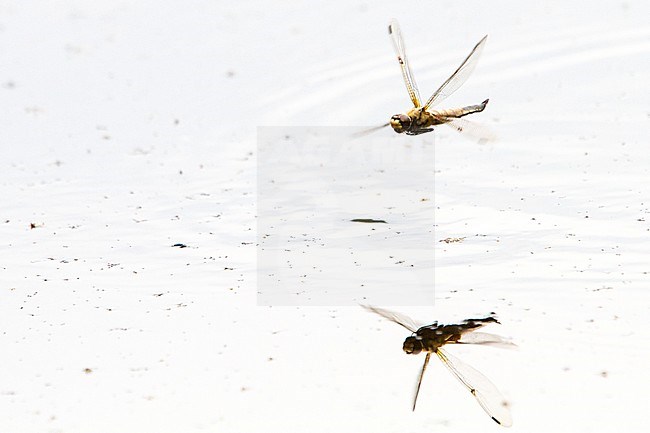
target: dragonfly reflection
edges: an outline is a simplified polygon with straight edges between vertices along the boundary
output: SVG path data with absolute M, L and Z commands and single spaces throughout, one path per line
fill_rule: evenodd
M 389 26 L 389 33 L 396 52 L 408 93 L 414 107 L 406 112 L 392 116 L 389 122 L 383 126 L 391 126 L 395 132 L 410 135 L 416 135 L 433 131 L 433 126 L 447 124 L 462 132 L 468 126 L 468 122 L 460 119 L 461 117 L 484 110 L 489 100 L 485 100 L 480 104 L 457 108 L 438 110 L 430 109 L 456 91 L 467 79 L 475 68 L 478 59 L 486 43 L 487 35 L 480 40 L 458 68 L 431 96 L 423 105 L 418 89 L 406 55 L 405 46 L 401 31 L 397 21 L 393 20 Z M 478 129 L 473 126 L 469 129 Z
M 408 317 L 395 312 L 370 306 L 362 307 L 400 325 L 412 332 L 411 336 L 407 337 L 403 345 L 403 350 L 408 354 L 418 354 L 426 351 L 426 356 L 418 380 L 413 402 L 413 411 L 415 408 L 423 376 L 429 362 L 432 353 L 437 355 L 440 360 L 470 392 L 476 399 L 485 412 L 496 422 L 501 425 L 507 427 L 512 426 L 512 421 L 508 403 L 492 382 L 482 374 L 445 351 L 441 347 L 447 344 L 470 344 L 491 345 L 503 347 L 516 347 L 513 343 L 506 339 L 497 335 L 475 331 L 480 328 L 491 323 L 499 323 L 495 317 L 489 317 L 477 319 L 467 319 L 460 324 L 446 325 L 435 323 L 425 326 L 421 326 Z

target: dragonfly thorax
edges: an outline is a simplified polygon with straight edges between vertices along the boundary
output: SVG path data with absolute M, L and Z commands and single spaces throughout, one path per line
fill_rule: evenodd
M 405 353 L 410 354 L 419 354 L 423 350 L 422 337 L 415 335 L 417 336 L 410 336 L 406 338 L 403 345 L 403 349 Z
M 407 114 L 397 114 L 392 116 L 390 120 L 390 124 L 396 133 L 402 133 L 407 131 L 410 129 L 412 120 Z

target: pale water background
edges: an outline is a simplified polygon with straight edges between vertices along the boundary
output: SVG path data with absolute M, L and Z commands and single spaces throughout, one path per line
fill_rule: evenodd
M 358 136 L 359 128 L 323 127 L 260 127 L 258 131 L 257 174 L 257 271 L 258 304 L 280 306 L 389 305 L 433 305 L 435 301 L 435 157 L 434 136 L 414 143 L 410 136 L 377 134 Z
M 455 320 L 495 311 L 503 324 L 490 331 L 511 337 L 521 346 L 517 352 L 470 346 L 449 349 L 492 379 L 512 404 L 513 432 L 645 432 L 648 344 L 650 222 L 649 141 L 650 7 L 644 1 L 513 2 L 434 2 L 423 5 L 353 2 L 304 3 L 283 6 L 255 0 L 241 3 L 203 1 L 79 2 L 6 1 L 0 7 L 0 146 L 0 192 L 3 204 L 0 217 L 0 431 L 5 432 L 271 432 L 275 431 L 346 432 L 499 431 L 467 393 L 441 366 L 432 363 L 424 380 L 417 411 L 409 411 L 414 384 L 422 359 L 401 352 L 405 330 L 355 307 L 258 307 L 257 228 L 258 126 L 296 128 L 298 139 L 307 127 L 358 128 L 380 124 L 409 105 L 386 30 L 390 17 L 399 19 L 423 98 L 438 86 L 485 33 L 490 38 L 474 76 L 442 106 L 474 104 L 490 97 L 488 109 L 472 118 L 496 132 L 498 139 L 484 146 L 444 128 L 432 137 L 410 137 L 413 149 L 435 146 L 435 183 L 421 186 L 390 164 L 372 181 L 391 186 L 389 221 L 422 236 L 465 238 L 461 243 L 435 243 L 435 306 L 396 308 L 422 321 Z M 350 235 L 340 242 L 356 242 L 355 254 L 376 250 L 381 256 L 337 275 L 344 282 L 359 279 L 371 282 L 378 297 L 391 294 L 399 266 L 380 266 L 385 254 L 380 237 L 363 244 L 359 232 L 380 226 L 346 223 L 349 214 L 316 215 L 341 229 L 310 236 Z M 386 129 L 375 134 L 405 150 L 403 138 Z M 304 173 L 304 188 L 318 187 L 312 173 Z M 434 227 L 417 217 L 435 211 Z M 348 167 L 341 165 L 337 178 L 347 179 Z

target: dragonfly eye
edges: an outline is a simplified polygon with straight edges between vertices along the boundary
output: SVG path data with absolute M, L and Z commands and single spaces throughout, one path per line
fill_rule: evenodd
M 398 133 L 402 133 L 410 129 L 411 123 L 411 119 L 408 115 L 404 114 L 396 114 L 391 117 L 390 124 L 393 129 Z
M 406 338 L 403 345 L 403 349 L 405 353 L 410 354 L 419 354 L 423 348 L 421 340 L 419 338 L 412 336 Z

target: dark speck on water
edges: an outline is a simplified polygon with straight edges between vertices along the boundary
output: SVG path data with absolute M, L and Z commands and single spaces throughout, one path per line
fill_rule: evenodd
M 388 223 L 384 220 L 380 220 L 372 219 L 363 218 L 359 219 L 352 219 L 351 222 L 368 223 Z

